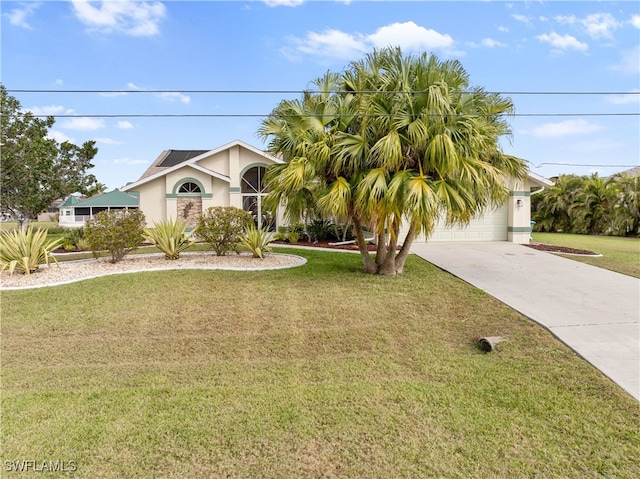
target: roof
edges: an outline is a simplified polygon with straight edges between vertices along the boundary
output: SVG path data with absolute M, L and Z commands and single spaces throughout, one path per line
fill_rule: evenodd
M 171 167 L 207 152 L 208 150 L 167 150 L 167 153 L 162 160 L 157 166 L 160 167 Z
M 542 176 L 537 174 L 530 171 L 529 170 L 527 175 L 529 180 L 529 181 L 533 183 L 543 187 L 548 186 L 552 186 L 554 183 L 550 180 Z
M 82 201 L 77 197 L 76 196 L 70 195 L 70 196 L 66 198 L 64 202 L 58 207 L 62 208 L 66 208 L 68 207 L 75 206 L 78 202 Z
M 204 158 L 229 149 L 235 146 L 240 146 L 246 149 L 264 157 L 276 163 L 282 163 L 282 160 L 239 140 L 236 140 L 211 150 L 164 150 L 146 171 L 142 175 L 137 181 L 125 185 L 123 189 L 128 191 L 156 178 L 183 167 L 188 166 L 227 182 L 231 181 L 229 177 L 203 167 L 197 162 Z M 164 166 L 166 161 L 167 163 L 176 162 L 173 166 Z M 194 156 L 192 154 L 201 153 Z
M 75 207 L 139 207 L 139 196 L 132 193 L 128 193 L 115 189 L 113 191 L 98 195 L 83 201 L 80 201 L 73 205 Z
M 635 176 L 640 176 L 640 166 L 638 166 L 615 174 L 612 176 L 618 176 L 625 175 L 634 177 Z

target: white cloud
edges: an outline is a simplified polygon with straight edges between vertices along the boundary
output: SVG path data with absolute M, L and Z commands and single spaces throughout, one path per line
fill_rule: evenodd
M 101 138 L 97 138 L 94 140 L 98 143 L 108 144 L 113 145 L 118 145 L 122 143 L 107 137 L 103 137 Z
M 553 123 L 549 123 L 527 130 L 523 130 L 522 133 L 531 135 L 535 137 L 544 138 L 555 138 L 573 135 L 581 135 L 593 133 L 604 129 L 601 125 L 590 123 L 582 119 L 577 119 Z
M 127 165 L 146 164 L 150 162 L 148 160 L 134 159 L 133 159 L 126 157 L 123 158 L 121 158 L 112 160 L 112 164 L 117 165 Z
M 128 121 L 118 121 L 117 123 L 117 127 L 121 129 L 133 129 L 134 127 L 134 125 Z
M 498 26 L 497 29 L 499 32 L 504 33 L 508 33 L 510 31 L 508 27 L 500 26 Z
M 561 51 L 572 50 L 584 51 L 588 50 L 588 44 L 579 41 L 574 37 L 570 35 L 560 35 L 554 32 L 547 34 L 538 35 L 536 38 L 542 42 L 550 44 L 555 48 Z
M 619 95 L 615 95 L 608 97 L 609 103 L 617 105 L 634 104 L 640 105 L 640 91 L 636 89 L 632 91 L 636 94 Z
M 267 6 L 272 7 L 277 7 L 281 6 L 290 7 L 295 7 L 300 5 L 304 3 L 304 0 L 264 0 L 264 2 Z
M 103 97 L 115 97 L 124 96 L 128 94 L 125 92 L 100 92 L 99 95 Z
M 119 32 L 133 36 L 153 36 L 159 33 L 158 25 L 167 12 L 165 6 L 159 2 L 143 2 L 131 0 L 111 1 L 103 1 L 94 7 L 94 2 L 82 0 L 71 0 L 76 14 L 77 18 L 91 29 L 106 33 Z
M 531 21 L 529 17 L 523 15 L 517 14 L 512 14 L 511 17 L 517 21 L 529 25 L 531 24 Z
M 159 94 L 161 98 L 172 102 L 173 101 L 178 100 L 186 104 L 190 103 L 191 100 L 190 97 L 179 92 L 164 92 Z
M 602 38 L 613 39 L 613 31 L 622 25 L 609 13 L 594 13 L 583 18 L 579 18 L 574 15 L 562 16 L 558 16 L 554 18 L 558 23 L 563 24 L 573 25 L 577 24 L 583 27 L 588 35 L 595 39 Z
M 100 129 L 105 127 L 104 120 L 87 117 L 79 117 L 71 119 L 63 123 L 62 127 L 66 129 L 77 130 L 83 130 L 87 131 Z
M 640 63 L 638 60 L 640 57 L 640 46 L 636 46 L 635 48 L 621 52 L 621 57 L 619 62 L 609 67 L 611 71 L 619 72 L 627 74 L 640 74 Z
M 395 23 L 381 27 L 371 34 L 349 33 L 334 29 L 327 29 L 321 32 L 308 32 L 304 38 L 288 37 L 293 46 L 293 48 L 286 47 L 280 51 L 291 60 L 300 60 L 299 53 L 325 58 L 336 59 L 352 59 L 375 48 L 383 48 L 389 46 L 398 46 L 405 50 L 451 50 L 454 44 L 452 37 L 418 25 L 410 21 L 403 23 Z
M 191 100 L 190 97 L 179 92 L 163 92 L 156 95 L 160 98 L 172 102 L 178 100 L 185 104 L 189 104 Z M 146 91 L 146 88 L 142 88 L 131 82 L 127 84 L 128 89 L 139 91 Z
M 76 142 L 73 138 L 59 131 L 55 130 L 49 130 L 47 134 L 47 137 L 55 140 L 59 143 L 62 143 L 66 141 L 70 142 L 75 144 Z
M 49 105 L 40 107 L 36 106 L 26 109 L 37 116 L 54 116 L 64 114 L 73 114 L 75 110 L 68 109 L 61 105 Z
M 360 35 L 356 36 L 338 30 L 328 29 L 320 33 L 309 32 L 304 39 L 292 37 L 289 39 L 295 44 L 295 50 L 302 53 L 316 56 L 343 59 L 349 59 L 366 52 L 368 48 L 364 38 Z M 293 59 L 293 57 L 288 50 L 284 50 L 283 53 Z
M 481 41 L 481 45 L 485 47 L 491 48 L 500 47 L 504 47 L 508 46 L 506 44 L 490 38 L 485 38 Z
M 376 47 L 381 48 L 389 46 L 400 46 L 403 50 L 426 49 L 424 50 L 441 49 L 447 49 L 453 46 L 454 41 L 450 35 L 438 33 L 434 30 L 426 28 L 416 25 L 413 21 L 402 23 L 396 23 L 379 28 L 374 34 L 368 36 L 368 40 Z
M 640 29 L 640 15 L 633 15 L 629 23 L 634 27 Z
M 33 2 L 29 3 L 20 3 L 19 6 L 15 8 L 8 13 L 4 14 L 9 20 L 12 25 L 17 26 L 22 28 L 31 29 L 31 27 L 27 21 L 28 17 L 32 16 L 35 11 L 41 4 L 40 2 Z

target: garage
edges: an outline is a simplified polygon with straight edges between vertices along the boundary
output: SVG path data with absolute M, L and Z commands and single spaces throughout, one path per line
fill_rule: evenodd
M 485 212 L 483 216 L 473 219 L 468 226 L 461 226 L 447 227 L 441 224 L 436 225 L 434 231 L 429 240 L 433 242 L 444 241 L 506 241 L 508 229 L 508 206 L 506 202 L 499 208 Z M 422 235 L 415 240 L 418 242 L 424 242 L 425 238 Z

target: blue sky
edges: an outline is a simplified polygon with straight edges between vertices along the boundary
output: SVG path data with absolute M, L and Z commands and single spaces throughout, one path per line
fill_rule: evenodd
M 95 139 L 99 149 L 93 174 L 111 189 L 136 180 L 164 149 L 212 149 L 238 139 L 260 148 L 265 146 L 256 135 L 260 117 L 227 117 L 223 115 L 267 115 L 282 99 L 300 96 L 280 93 L 224 94 L 187 93 L 183 90 L 303 90 L 328 70 L 339 71 L 375 48 L 398 44 L 406 52 L 432 52 L 442 59 L 459 59 L 470 77 L 471 84 L 512 97 L 518 115 L 510 120 L 514 135 L 503 143 L 504 152 L 529 160 L 531 171 L 549 177 L 564 173 L 608 175 L 640 164 L 640 3 L 633 1 L 605 2 L 514 1 L 442 2 L 343 1 L 331 2 L 288 0 L 248 1 L 145 1 L 112 0 L 103 2 L 59 1 L 1 2 L 2 39 L 1 80 L 8 90 L 126 90 L 138 93 L 12 93 L 24 107 L 38 114 L 75 115 L 79 118 L 58 118 L 50 134 L 60 141 L 68 139 L 78 144 Z M 210 118 L 84 117 L 103 114 L 212 114 L 224 116 Z M 524 92 L 611 92 L 615 95 L 520 94 Z M 168 93 L 142 93 L 151 90 L 172 91 Z

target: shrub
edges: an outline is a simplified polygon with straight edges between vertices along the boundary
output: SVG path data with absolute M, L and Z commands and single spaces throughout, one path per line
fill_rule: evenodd
M 210 207 L 200 216 L 195 234 L 204 241 L 210 244 L 218 256 L 224 255 L 229 251 L 234 250 L 245 228 L 253 222 L 251 214 L 237 207 Z
M 79 239 L 76 245 L 77 250 L 82 251 L 88 251 L 91 249 L 88 243 L 85 239 Z
M 271 236 L 267 229 L 258 229 L 252 222 L 245 230 L 239 241 L 240 247 L 252 253 L 253 257 L 263 259 L 264 252 L 270 252 L 273 250 L 268 245 L 271 241 Z
M 154 228 L 145 228 L 143 234 L 145 239 L 154 245 L 164 253 L 167 260 L 174 260 L 179 258 L 180 252 L 188 248 L 192 243 L 190 238 L 191 234 L 186 234 L 186 224 L 178 220 L 170 220 L 159 223 L 154 222 Z
M 139 210 L 134 209 L 130 210 L 123 210 L 103 211 L 95 215 L 86 224 L 84 230 L 84 237 L 96 258 L 99 251 L 108 251 L 111 255 L 111 262 L 115 263 L 123 259 L 126 254 L 138 247 L 143 240 L 144 220 L 144 214 Z
M 57 264 L 56 258 L 50 254 L 55 249 L 62 243 L 63 239 L 47 240 L 47 230 L 39 228 L 34 230 L 29 226 L 26 232 L 19 228 L 5 232 L 0 235 L 0 273 L 8 268 L 10 275 L 16 270 L 21 271 L 26 274 L 30 274 L 38 269 L 40 264 L 50 264 L 51 259 Z
M 84 228 L 73 228 L 65 230 L 64 238 L 70 243 L 77 246 L 78 241 L 84 238 Z M 51 233 L 51 231 L 48 232 Z
M 298 232 L 294 231 L 290 231 L 287 236 L 288 241 L 293 244 L 294 244 L 298 243 L 300 235 Z

